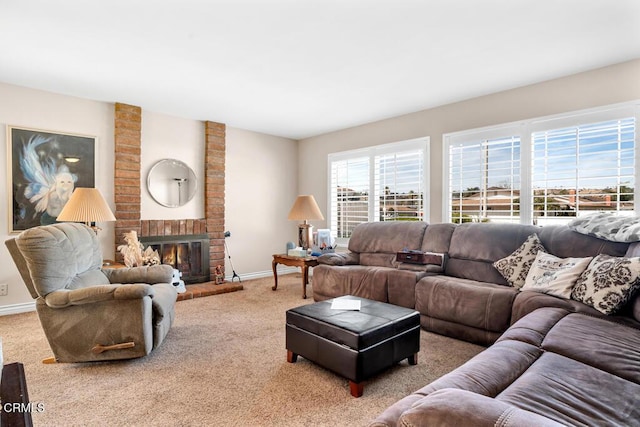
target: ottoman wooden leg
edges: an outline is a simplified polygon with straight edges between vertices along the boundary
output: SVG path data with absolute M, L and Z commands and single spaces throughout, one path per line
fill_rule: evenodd
M 418 353 L 416 353 L 408 357 L 408 363 L 411 365 L 416 365 L 418 361 Z
M 352 396 L 357 398 L 362 396 L 363 392 L 364 384 L 363 382 L 357 383 L 354 382 L 350 380 L 349 383 L 350 388 L 350 392 Z
M 298 355 L 289 350 L 287 350 L 287 362 L 291 363 L 295 363 L 297 360 Z

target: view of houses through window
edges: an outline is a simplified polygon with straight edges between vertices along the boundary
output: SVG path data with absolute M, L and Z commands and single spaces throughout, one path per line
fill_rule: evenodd
M 425 168 L 428 145 L 428 138 L 372 147 L 362 150 L 329 154 L 329 168 L 330 174 L 329 183 L 330 195 L 329 223 L 332 231 L 338 239 L 350 237 L 354 227 L 360 223 L 372 221 L 410 221 L 423 220 L 425 213 L 425 199 L 426 179 Z
M 520 138 L 515 136 L 501 138 L 487 139 L 469 143 L 458 143 L 449 147 L 449 162 L 451 198 L 451 221 L 455 223 L 466 222 L 474 220 L 485 220 L 491 217 L 498 217 L 504 220 L 512 220 L 519 217 L 520 184 L 519 180 L 520 172 Z
M 494 129 L 490 132 L 484 131 L 444 136 L 448 155 L 447 176 L 449 200 L 447 204 L 448 220 L 455 223 L 492 221 L 543 224 L 566 222 L 577 216 L 594 211 L 604 211 L 634 213 L 635 207 L 636 115 L 555 128 L 553 120 Z M 492 133 L 499 136 L 482 137 Z

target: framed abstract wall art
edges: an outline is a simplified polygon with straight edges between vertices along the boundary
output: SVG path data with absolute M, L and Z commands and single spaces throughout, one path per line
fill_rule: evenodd
M 95 165 L 96 141 L 95 137 L 7 126 L 8 164 L 8 181 L 10 185 L 9 232 L 16 233 L 32 227 L 54 223 L 58 215 L 68 200 L 75 187 L 95 187 Z

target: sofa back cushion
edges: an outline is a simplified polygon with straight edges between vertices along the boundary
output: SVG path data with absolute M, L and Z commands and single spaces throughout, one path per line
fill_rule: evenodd
M 360 254 L 360 265 L 392 267 L 396 265 L 396 253 L 404 249 L 417 250 L 421 248 L 427 223 L 420 221 L 399 221 L 397 222 L 372 222 L 360 224 L 354 228 L 348 247 L 349 251 Z
M 496 261 L 509 255 L 523 244 L 529 235 L 537 232 L 541 229 L 535 226 L 503 223 L 465 223 L 457 226 L 452 233 L 448 259 L 445 269 L 445 273 L 451 276 L 505 285 L 509 284 L 492 264 Z
M 572 230 L 566 225 L 550 225 L 542 227 L 538 231 L 538 235 L 543 245 L 549 253 L 561 258 L 578 257 L 592 257 L 599 254 L 604 254 L 614 256 L 625 256 L 629 245 L 628 243 L 613 242 L 604 240 L 577 232 Z
M 430 224 L 425 231 L 421 249 L 423 252 L 448 253 L 452 235 L 457 225 L 450 223 L 438 223 L 436 224 Z
M 492 263 L 511 254 L 515 250 L 532 234 L 536 233 L 547 252 L 561 258 L 575 258 L 592 257 L 601 253 L 614 256 L 624 256 L 630 244 L 607 241 L 573 231 L 567 225 L 552 225 L 541 227 L 530 225 L 526 225 L 502 223 L 465 223 L 457 226 L 453 232 L 449 249 L 449 258 L 445 271 L 447 275 L 506 285 L 508 284 L 502 275 L 493 267 Z

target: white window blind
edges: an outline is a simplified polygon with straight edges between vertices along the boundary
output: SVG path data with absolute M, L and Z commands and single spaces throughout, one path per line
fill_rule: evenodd
M 424 220 L 427 202 L 426 191 L 427 186 L 425 168 L 428 151 L 428 137 L 420 139 L 371 147 L 361 150 L 330 154 L 328 158 L 330 175 L 329 182 L 329 223 L 333 234 L 339 239 L 348 239 L 356 225 L 364 222 L 377 221 L 399 221 Z
M 533 211 L 535 222 L 561 222 L 562 218 L 573 217 L 589 211 L 634 211 L 635 165 L 635 118 L 631 117 L 536 132 L 532 133 L 532 167 Z
M 519 217 L 520 175 L 520 139 L 517 135 L 476 141 L 452 143 L 449 147 L 449 184 L 450 206 L 449 217 L 452 222 L 456 223 L 493 220 L 502 221 L 517 221 Z
M 413 150 L 404 152 L 387 154 L 375 156 L 375 166 L 374 171 L 376 195 L 376 205 L 374 209 L 379 215 L 378 219 L 382 221 L 407 220 L 421 220 L 424 216 L 424 190 L 423 186 L 424 176 L 424 156 L 422 150 Z
M 370 192 L 369 163 L 369 157 L 355 157 L 331 162 L 330 181 L 331 195 L 330 199 L 331 223 L 331 230 L 335 230 L 337 238 L 348 238 L 357 224 L 368 221 L 369 215 L 369 196 Z

